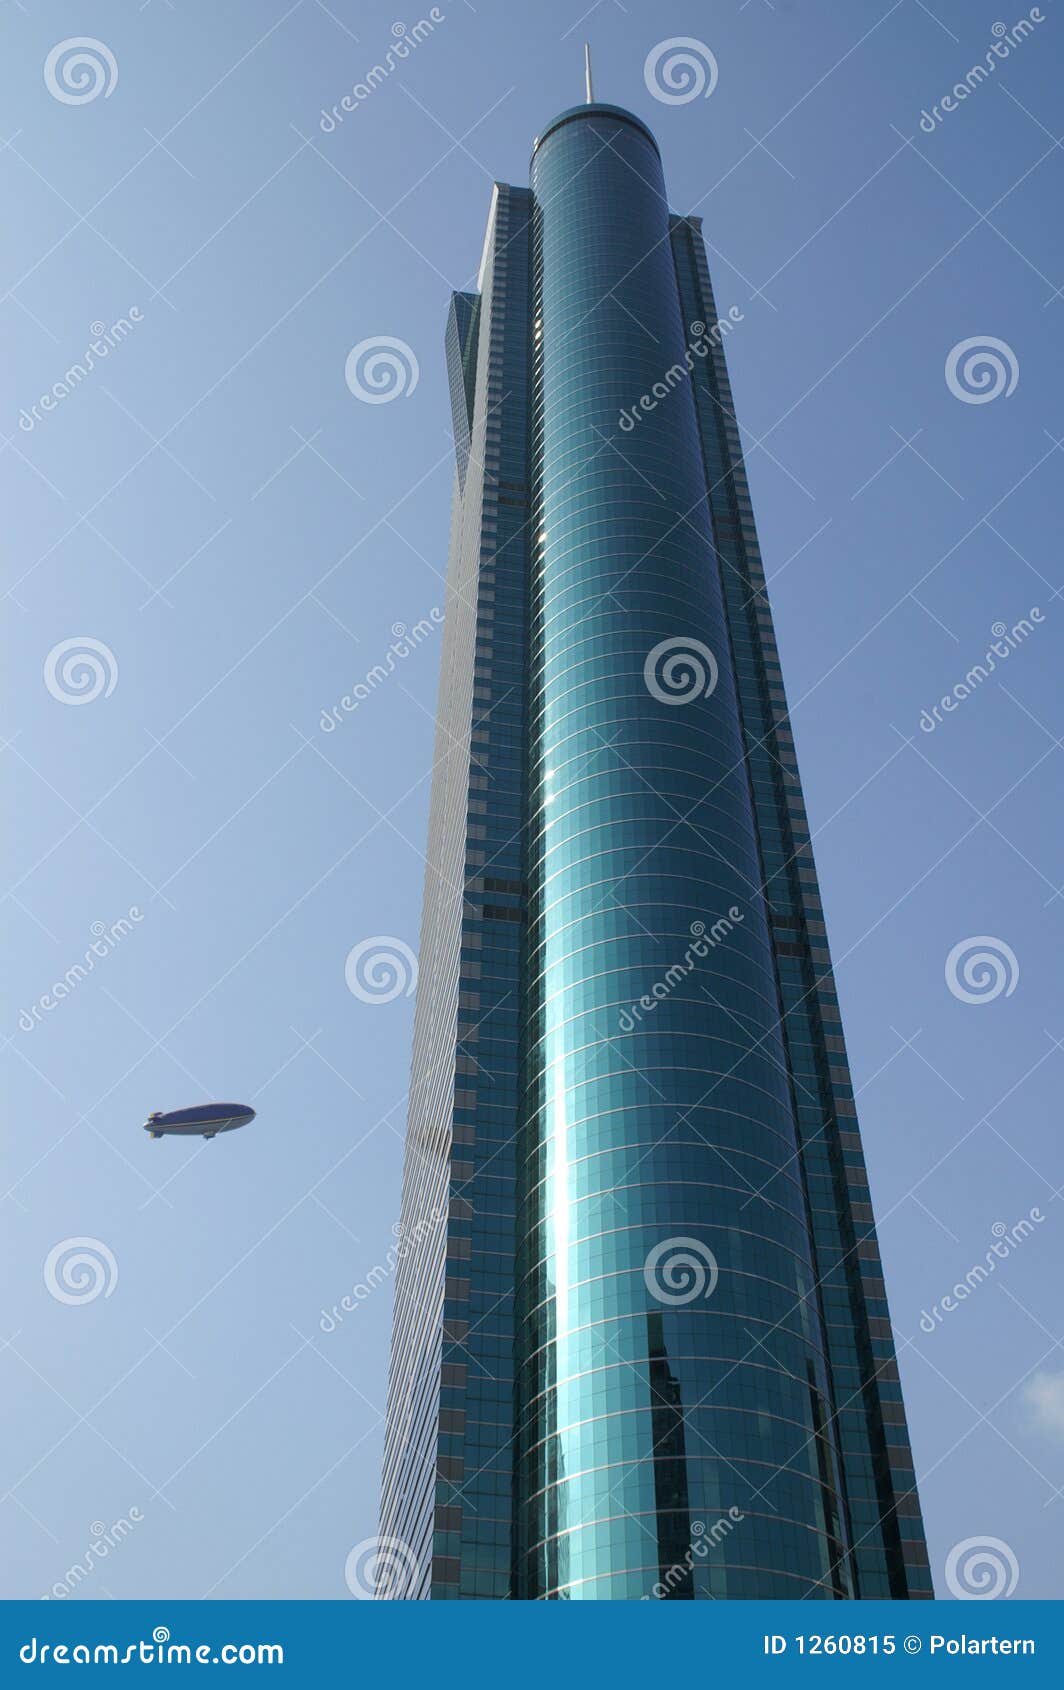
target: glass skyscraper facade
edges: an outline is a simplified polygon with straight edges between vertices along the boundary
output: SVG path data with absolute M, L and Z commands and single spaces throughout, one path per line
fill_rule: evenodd
M 670 215 L 657 143 L 637 116 L 594 102 L 561 114 L 536 141 L 529 189 L 495 185 L 477 292 L 454 295 L 446 334 L 457 470 L 411 1086 L 381 1524 L 395 1578 L 382 1596 L 445 1599 L 917 1598 L 933 1594 L 842 1030 L 723 347 L 698 218 Z

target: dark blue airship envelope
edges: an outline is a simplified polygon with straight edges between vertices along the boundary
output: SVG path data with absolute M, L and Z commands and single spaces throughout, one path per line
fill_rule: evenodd
M 143 1127 L 157 1138 L 169 1135 L 180 1136 L 201 1135 L 205 1138 L 212 1138 L 219 1132 L 234 1130 L 250 1122 L 255 1116 L 255 1110 L 247 1105 L 236 1103 L 210 1103 L 183 1109 L 151 1114 Z

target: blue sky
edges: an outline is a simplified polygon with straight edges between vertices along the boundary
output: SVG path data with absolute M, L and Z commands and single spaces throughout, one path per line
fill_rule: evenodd
M 1019 18 L 974 0 L 723 0 L 711 7 L 631 0 L 521 7 L 455 0 L 398 69 L 327 134 L 319 121 L 394 42 L 395 12 L 336 0 L 8 4 L 3 55 L 6 393 L 3 429 L 6 848 L 5 1085 L 2 1386 L 9 1412 L 0 1487 L 4 1595 L 42 1596 L 121 1519 L 133 1525 L 76 1589 L 79 1596 L 346 1597 L 345 1557 L 374 1530 L 390 1316 L 388 1282 L 328 1334 L 319 1317 L 387 1258 L 397 1209 L 413 997 L 365 1003 L 344 982 L 351 947 L 379 935 L 416 949 L 439 646 L 436 628 L 328 735 L 320 719 L 442 603 L 451 474 L 442 336 L 449 289 L 474 283 L 492 179 L 526 183 L 531 136 L 582 91 L 581 40 L 593 40 L 597 95 L 638 111 L 658 134 L 674 208 L 703 215 L 719 306 L 744 312 L 728 347 L 852 1058 L 936 1578 L 957 1542 L 997 1537 L 1016 1559 L 1018 1596 L 1056 1596 L 1064 1479 L 1064 1355 L 1060 1349 L 1061 825 L 1061 344 L 1064 316 L 1059 107 L 1064 19 L 1048 0 L 1032 33 L 927 132 L 919 122 Z M 259 1119 L 234 1139 L 150 1142 L 144 1114 L 213 1096 L 253 1101 Z M 711 98 L 665 104 L 643 79 L 648 52 L 675 36 L 700 39 L 720 69 Z M 351 347 L 388 336 L 405 343 L 406 393 L 385 404 L 361 402 L 344 380 Z M 78 36 L 97 40 L 98 97 L 59 99 L 43 75 L 51 49 Z M 963 1002 L 945 980 L 954 947 L 985 936 L 1010 987 Z M 1042 1216 L 973 1295 L 922 1330 L 921 1318 L 1033 1209 Z M 929 732 L 920 721 L 1025 616 L 1031 631 Z M 100 1295 L 44 1272 L 56 1245 L 94 1239 Z M 945 374 L 952 349 L 989 338 L 1001 375 L 979 389 Z M 51 409 L 38 404 L 102 332 L 114 343 Z M 101 646 L 71 679 L 58 646 L 87 637 Z M 62 1001 L 41 999 L 77 964 L 85 975 Z

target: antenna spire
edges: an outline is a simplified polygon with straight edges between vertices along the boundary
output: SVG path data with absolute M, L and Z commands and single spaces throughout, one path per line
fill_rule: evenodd
M 594 103 L 594 96 L 591 65 L 590 44 L 585 41 L 585 69 L 586 91 L 586 100 L 589 104 Z

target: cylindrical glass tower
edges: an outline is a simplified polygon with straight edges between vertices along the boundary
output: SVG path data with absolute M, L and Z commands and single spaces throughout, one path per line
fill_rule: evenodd
M 540 137 L 534 154 L 533 507 L 528 798 L 528 920 L 523 1047 L 525 1097 L 519 1201 L 515 1595 L 550 1598 L 846 1597 L 852 1594 L 819 1307 L 733 666 L 689 374 L 708 328 L 683 322 L 660 161 L 654 140 L 638 118 L 607 105 L 566 111 Z

